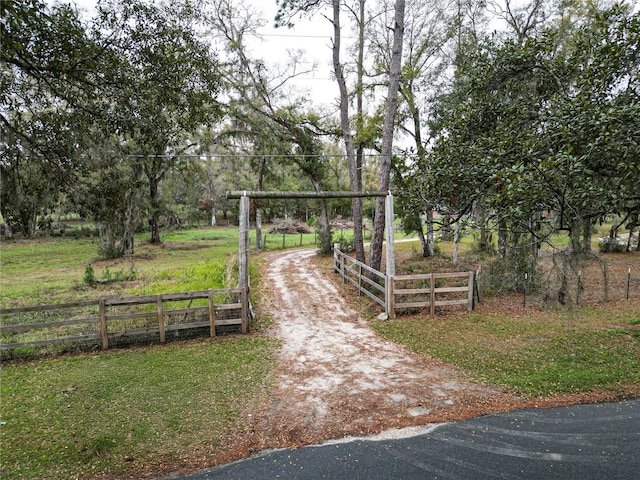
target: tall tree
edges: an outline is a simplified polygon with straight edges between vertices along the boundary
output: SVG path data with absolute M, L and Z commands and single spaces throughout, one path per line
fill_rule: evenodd
M 404 32 L 405 0 L 396 0 L 394 6 L 394 14 L 392 22 L 393 40 L 387 90 L 385 101 L 384 119 L 382 131 L 382 139 L 380 157 L 379 190 L 388 192 L 390 185 L 391 168 L 395 119 L 400 81 Z M 380 270 L 385 223 L 385 205 L 384 198 L 378 198 L 376 208 L 371 243 L 369 265 L 376 270 Z
M 26 2 L 7 1 L 0 4 L 0 73 L 0 124 L 2 135 L 1 145 L 0 178 L 2 185 L 2 215 L 11 228 L 20 230 L 26 235 L 34 235 L 38 215 L 46 215 L 56 204 L 61 195 L 69 192 L 86 168 L 80 155 L 81 149 L 91 143 L 88 135 L 93 124 L 92 101 L 99 93 L 100 79 L 96 72 L 101 50 L 94 40 L 89 37 L 75 10 L 67 5 L 50 5 L 38 0 Z
M 258 29 L 263 22 L 253 10 L 241 3 L 234 3 L 229 0 L 223 0 L 212 5 L 208 18 L 213 29 L 224 41 L 225 59 L 222 70 L 226 92 L 229 97 L 226 113 L 230 121 L 230 126 L 224 130 L 223 135 L 242 139 L 247 142 L 252 166 L 256 174 L 255 189 L 261 190 L 266 175 L 272 167 L 273 159 L 278 157 L 291 158 L 292 145 L 298 145 L 302 154 L 310 154 L 296 142 L 298 138 L 306 136 L 310 131 L 293 118 L 308 105 L 308 100 L 291 92 L 288 81 L 307 72 L 307 67 L 298 53 L 292 53 L 287 64 L 273 72 L 262 58 L 252 58 L 247 43 L 247 35 L 259 36 Z M 260 203 L 256 200 L 251 203 L 256 216 L 256 235 L 257 249 L 262 247 L 261 221 L 262 215 Z M 302 169 L 308 175 L 311 171 Z
M 109 39 L 110 47 L 120 58 L 117 87 L 112 90 L 115 116 L 114 127 L 124 140 L 130 140 L 133 149 L 131 153 L 141 165 L 147 182 L 149 204 L 149 221 L 152 243 L 160 243 L 159 218 L 162 211 L 159 199 L 160 184 L 170 169 L 179 167 L 181 154 L 192 145 L 189 138 L 199 127 L 215 123 L 221 114 L 216 98 L 219 89 L 220 77 L 215 56 L 208 44 L 201 40 L 196 25 L 199 13 L 189 1 L 182 1 L 158 5 L 137 0 L 112 0 L 99 5 L 100 22 L 96 34 Z
M 408 137 L 405 159 L 398 165 L 393 165 L 394 188 L 400 193 L 397 198 L 398 212 L 407 217 L 404 224 L 413 231 L 417 231 L 421 240 L 423 255 L 428 256 L 433 255 L 434 248 L 433 227 L 433 209 L 437 208 L 437 198 L 426 199 L 422 193 L 413 189 L 417 184 L 404 178 L 406 170 L 412 171 L 417 164 L 422 166 L 427 160 L 430 134 L 428 126 L 429 114 L 435 95 L 442 86 L 442 78 L 448 65 L 443 50 L 452 37 L 453 31 L 450 27 L 453 17 L 448 4 L 436 0 L 407 5 L 403 62 L 401 73 L 397 122 L 399 133 Z M 374 53 L 378 71 L 384 72 L 389 71 L 391 48 L 391 38 L 378 22 L 373 22 L 368 36 Z M 426 239 L 423 234 L 420 218 L 422 213 L 426 214 L 428 230 Z
M 340 94 L 340 120 L 349 169 L 350 189 L 355 192 L 362 190 L 362 159 L 364 147 L 364 142 L 360 141 L 357 145 L 357 152 L 354 144 L 349 107 L 350 102 L 344 68 L 341 59 L 342 36 L 341 15 L 341 0 L 332 0 L 332 21 L 334 32 L 332 48 L 333 67 Z M 364 115 L 362 97 L 363 93 L 364 55 L 364 40 L 365 20 L 364 16 L 365 0 L 359 0 L 357 12 L 358 40 L 357 84 L 356 88 L 357 110 L 356 129 L 361 132 L 363 125 L 363 119 Z M 354 226 L 354 244 L 356 257 L 360 262 L 365 262 L 365 255 L 363 235 L 363 207 L 361 198 L 352 198 L 352 210 Z
M 638 18 L 625 7 L 615 6 L 604 10 L 595 8 L 569 32 L 565 24 L 549 25 L 523 41 L 519 36 L 484 42 L 467 56 L 448 103 L 443 101 L 442 134 L 432 151 L 429 174 L 425 187 L 441 194 L 443 206 L 460 215 L 470 213 L 475 201 L 482 200 L 495 214 L 494 220 L 499 226 L 499 251 L 507 262 L 520 252 L 532 253 L 528 262 L 535 262 L 535 248 L 556 230 L 569 230 L 573 252 L 581 253 L 589 249 L 591 224 L 609 214 L 637 211 L 638 197 L 629 180 L 638 177 L 638 142 L 636 113 L 638 108 L 638 56 L 633 54 L 639 47 Z

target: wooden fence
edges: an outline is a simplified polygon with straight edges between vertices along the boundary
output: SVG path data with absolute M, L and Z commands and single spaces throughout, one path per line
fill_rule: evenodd
M 357 287 L 358 295 L 364 294 L 383 307 L 390 318 L 394 318 L 397 310 L 429 307 L 431 315 L 435 314 L 435 308 L 439 306 L 466 305 L 469 312 L 473 309 L 474 291 L 474 272 L 439 273 L 406 275 L 388 275 L 373 269 L 334 247 L 334 270 L 342 276 L 344 283 L 349 283 Z
M 247 288 L 225 289 L 120 298 L 107 298 L 62 304 L 12 308 L 0 310 L 1 325 L 0 330 L 0 350 L 95 341 L 100 343 L 103 349 L 108 349 L 110 340 L 125 336 L 159 335 L 159 342 L 165 343 L 167 333 L 208 327 L 210 335 L 216 336 L 216 327 L 238 325 L 242 333 L 246 333 L 251 312 Z M 222 296 L 225 300 L 215 303 L 215 296 Z M 55 319 L 46 322 L 47 317 Z M 200 305 L 192 306 L 194 301 Z M 29 321 L 23 321 L 26 316 Z
M 388 286 L 388 279 L 387 275 L 380 272 L 344 253 L 334 246 L 334 265 L 335 271 L 341 274 L 344 283 L 350 283 L 358 288 L 358 295 L 364 294 L 383 307 L 387 310 Z M 363 272 L 369 273 L 371 275 L 363 275 Z

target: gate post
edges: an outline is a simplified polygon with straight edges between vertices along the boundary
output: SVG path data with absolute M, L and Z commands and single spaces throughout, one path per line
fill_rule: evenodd
M 386 198 L 385 202 L 386 238 L 386 272 L 388 276 L 394 276 L 395 274 L 394 236 L 394 216 L 393 197 L 390 191 Z
M 239 287 L 241 290 L 241 300 L 242 321 L 241 325 L 242 333 L 247 333 L 248 329 L 248 299 L 249 277 L 248 249 L 249 245 L 249 197 L 245 194 L 240 198 L 239 221 L 240 234 L 239 243 L 239 258 L 238 262 L 239 274 Z
M 385 310 L 389 318 L 395 318 L 394 291 L 395 262 L 394 245 L 394 219 L 393 196 L 390 191 L 385 200 L 385 207 L 386 261 L 386 281 L 387 287 L 385 292 L 386 296 L 385 301 L 386 306 Z

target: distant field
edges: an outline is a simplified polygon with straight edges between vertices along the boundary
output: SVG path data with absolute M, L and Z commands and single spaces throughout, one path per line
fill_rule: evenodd
M 60 237 L 31 240 L 8 240 L 1 243 L 0 267 L 1 271 L 0 307 L 8 308 L 20 306 L 66 302 L 113 296 L 170 293 L 215 288 L 225 288 L 225 270 L 228 263 L 238 251 L 238 227 L 199 228 L 173 231 L 162 235 L 163 245 L 151 245 L 146 241 L 147 235 L 136 236 L 135 254 L 131 257 L 111 260 L 100 260 L 97 255 L 98 238 L 83 238 L 77 239 Z M 135 276 L 135 280 L 115 282 L 89 286 L 82 282 L 88 265 L 93 267 L 97 280 L 109 275 Z M 282 248 L 282 235 L 267 235 L 267 249 Z M 285 247 L 300 246 L 300 235 L 285 235 Z M 315 234 L 304 234 L 301 244 L 309 246 L 314 244 Z M 256 244 L 252 233 L 251 246 Z
M 4 307 L 67 302 L 116 295 L 133 295 L 149 293 L 166 293 L 211 288 L 222 288 L 225 265 L 228 257 L 237 251 L 237 228 L 218 228 L 181 231 L 165 234 L 162 245 L 152 245 L 144 241 L 142 237 L 136 239 L 135 255 L 129 258 L 106 260 L 97 260 L 97 239 L 79 239 L 59 238 L 32 240 L 6 241 L 2 243 L 2 291 L 0 295 L 0 304 Z M 93 286 L 86 285 L 83 280 L 87 265 L 92 265 L 97 279 L 104 277 L 107 272 L 114 277 L 119 272 L 128 275 L 132 272 L 137 280 Z

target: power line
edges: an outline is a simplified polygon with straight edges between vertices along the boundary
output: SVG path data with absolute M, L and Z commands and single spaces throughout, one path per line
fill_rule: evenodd
M 193 158 L 197 159 L 220 158 L 289 158 L 293 157 L 302 158 L 347 158 L 347 154 L 271 154 L 262 154 L 257 153 L 253 154 L 178 154 L 174 155 L 170 154 L 131 154 L 121 155 L 121 157 L 128 158 Z M 376 158 L 384 156 L 375 152 L 375 154 L 365 154 L 364 157 L 372 157 Z

